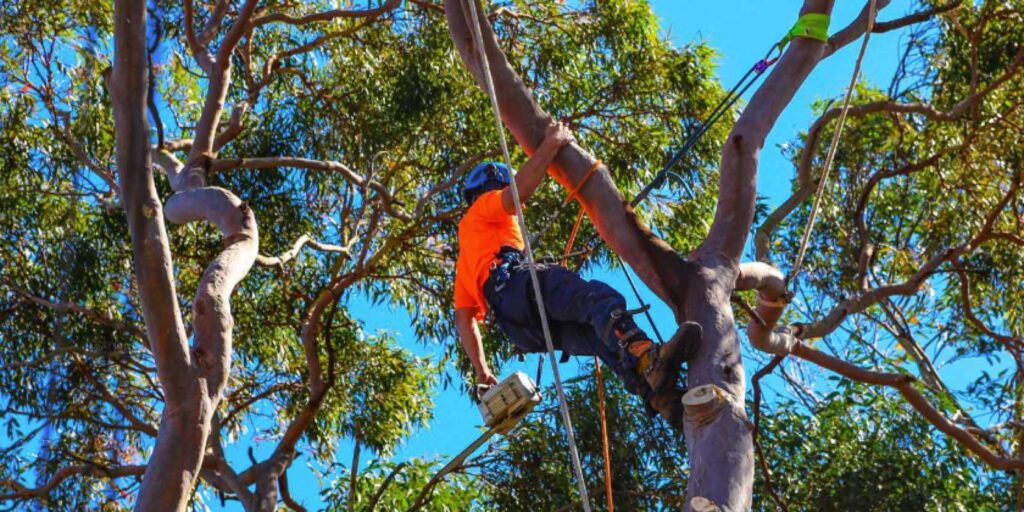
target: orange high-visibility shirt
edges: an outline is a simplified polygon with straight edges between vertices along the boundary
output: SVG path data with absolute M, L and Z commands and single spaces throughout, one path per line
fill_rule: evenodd
M 515 216 L 505 211 L 502 202 L 502 190 L 494 190 L 482 194 L 467 211 L 459 223 L 458 236 L 459 252 L 457 260 L 454 290 L 455 309 L 476 308 L 475 318 L 482 321 L 487 310 L 487 304 L 483 292 L 483 287 L 496 260 L 496 255 L 502 246 L 509 246 L 522 250 L 524 246 L 523 239 Z

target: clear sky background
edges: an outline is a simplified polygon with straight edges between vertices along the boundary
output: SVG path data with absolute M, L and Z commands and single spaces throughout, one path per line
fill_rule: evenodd
M 664 34 L 676 47 L 702 40 L 717 50 L 717 73 L 724 87 L 731 87 L 789 28 L 795 20 L 802 2 L 795 0 L 733 0 L 726 8 L 721 1 L 696 0 L 652 0 Z M 811 104 L 818 99 L 841 97 L 849 80 L 859 44 L 852 44 L 818 66 L 770 133 L 761 155 L 759 174 L 759 194 L 766 196 L 771 207 L 788 197 L 794 168 L 779 149 L 779 145 L 792 141 L 814 121 Z M 460 451 L 479 435 L 481 420 L 476 408 L 461 391 L 437 387 L 435 416 L 428 427 L 415 432 L 392 458 L 399 461 L 411 458 L 444 459 Z M 441 346 L 426 346 L 417 340 L 403 311 L 371 306 L 368 302 L 355 300 L 349 306 L 354 316 L 364 321 L 367 332 L 386 330 L 394 334 L 404 346 L 417 355 L 436 356 L 442 352 Z M 884 88 L 894 73 L 906 30 L 872 36 L 861 79 Z M 321 485 L 307 465 L 308 460 L 300 456 L 289 472 L 290 489 L 294 497 L 308 508 L 316 509 L 322 504 L 318 494 Z M 240 468 L 248 467 L 245 450 L 251 441 L 259 457 L 269 454 L 276 441 L 272 439 L 257 441 L 249 435 L 229 450 L 228 457 Z M 864 4 L 860 1 L 838 0 L 833 17 L 833 30 L 843 27 L 857 15 Z M 672 333 L 675 329 L 671 313 L 644 288 L 645 301 L 655 305 L 652 310 L 661 333 Z M 605 280 L 623 292 L 629 289 L 620 271 L 596 270 L 585 277 Z M 908 12 L 912 6 L 910 0 L 894 0 L 879 19 L 890 19 Z M 537 356 L 528 356 L 527 362 L 507 365 L 503 374 L 520 369 L 533 376 L 536 370 Z M 348 466 L 352 457 L 352 445 L 341 444 L 336 462 Z M 563 379 L 577 375 L 582 361 L 562 364 Z M 545 360 L 544 386 L 551 385 L 551 373 Z M 360 466 L 364 467 L 375 455 L 363 452 Z M 242 510 L 229 502 L 226 510 Z M 208 504 L 215 510 L 220 510 L 216 500 Z

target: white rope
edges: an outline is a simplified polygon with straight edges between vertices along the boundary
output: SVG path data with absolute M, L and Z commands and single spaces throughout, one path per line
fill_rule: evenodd
M 822 174 L 815 193 L 815 198 L 801 242 L 795 263 L 787 279 L 795 282 L 799 276 L 809 239 L 814 228 L 817 214 L 841 136 L 849 108 L 852 95 L 856 85 L 871 33 L 875 25 L 876 7 L 876 0 L 869 1 L 867 25 L 853 73 L 845 95 L 840 115 L 823 168 Z
M 560 404 L 560 409 L 566 429 L 573 466 L 582 503 L 586 512 L 591 512 L 587 490 L 584 482 L 582 470 L 569 411 L 562 384 L 547 317 L 529 236 L 515 179 L 515 172 L 511 162 L 503 125 L 491 75 L 476 8 L 476 0 L 463 0 L 463 4 L 470 15 L 470 27 L 480 59 L 481 70 L 483 74 L 486 91 L 491 102 L 504 160 L 511 174 L 511 189 L 519 225 L 524 241 L 525 254 L 540 315 L 543 332 Z

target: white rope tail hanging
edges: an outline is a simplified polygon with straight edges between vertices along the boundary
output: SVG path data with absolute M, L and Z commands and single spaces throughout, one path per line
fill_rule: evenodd
M 545 307 L 536 270 L 535 261 L 515 179 L 515 172 L 510 159 L 507 143 L 484 44 L 475 0 L 461 0 L 465 11 L 469 12 L 470 30 L 473 36 L 475 48 L 478 54 L 486 92 L 490 100 L 499 136 L 503 157 L 512 177 L 510 184 L 518 221 L 524 240 L 525 254 L 540 315 L 542 327 L 560 405 L 561 414 L 566 428 L 570 451 L 578 488 L 584 510 L 590 512 L 589 498 L 584 480 L 571 419 L 560 376 L 557 360 L 554 355 L 554 349 Z
M 876 0 L 870 0 L 869 3 L 865 30 L 857 59 L 845 94 L 836 129 L 833 135 L 815 194 L 815 198 L 807 222 L 793 267 L 786 279 L 792 285 L 791 289 L 795 289 L 811 234 L 814 229 L 817 215 L 825 190 L 851 103 L 851 99 L 857 83 L 872 31 L 874 30 L 876 13 L 877 15 Z

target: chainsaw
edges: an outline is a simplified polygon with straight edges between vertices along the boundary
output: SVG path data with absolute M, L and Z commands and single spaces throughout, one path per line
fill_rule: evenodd
M 440 470 L 434 478 L 439 479 L 459 466 L 476 450 L 495 434 L 505 434 L 512 430 L 541 400 L 541 395 L 533 381 L 523 372 L 515 372 L 494 386 L 478 386 L 479 408 L 482 418 L 488 429 Z

